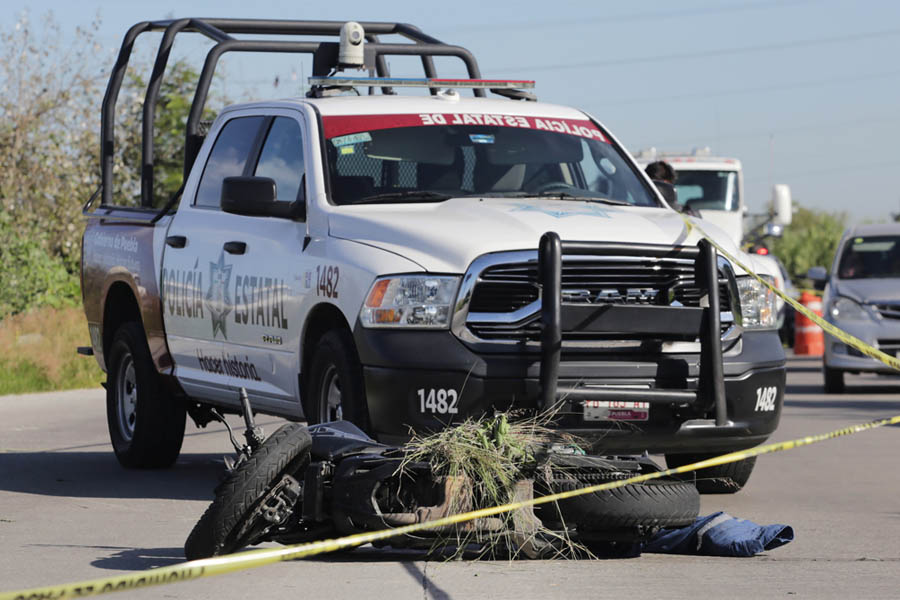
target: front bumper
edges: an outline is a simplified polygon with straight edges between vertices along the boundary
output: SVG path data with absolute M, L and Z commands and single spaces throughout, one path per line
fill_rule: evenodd
M 553 409 L 553 426 L 578 435 L 595 452 L 718 452 L 750 447 L 764 441 L 778 424 L 784 392 L 784 354 L 776 330 L 744 332 L 736 282 L 730 266 L 706 239 L 693 246 L 563 241 L 552 231 L 541 236 L 536 262 L 501 267 L 497 281 L 511 283 L 522 280 L 535 283 L 540 293 L 539 322 L 532 316 L 501 311 L 469 313 L 476 283 L 491 269 L 471 266 L 461 291 L 450 332 L 374 331 L 357 327 L 356 337 L 365 374 L 370 421 L 376 434 L 386 440 L 406 437 L 410 430 L 434 430 L 465 418 L 520 409 L 539 415 Z M 689 283 L 697 297 L 683 296 L 676 302 L 675 287 Z M 723 329 L 722 313 L 731 313 L 732 325 Z M 529 323 L 538 327 L 530 333 L 522 328 Z
M 407 331 L 373 330 L 357 326 L 355 336 L 364 372 L 370 422 L 378 439 L 395 444 L 409 438 L 411 428 L 419 432 L 440 429 L 451 423 L 500 411 L 523 409 L 535 412 L 540 402 L 540 353 L 487 354 L 474 352 L 448 331 Z M 677 402 L 651 404 L 647 421 L 585 421 L 581 400 L 564 401 L 554 426 L 582 438 L 594 450 L 608 453 L 671 452 L 720 452 L 748 448 L 763 442 L 776 428 L 780 418 L 785 384 L 785 356 L 776 331 L 745 332 L 723 358 L 727 420 L 717 427 L 712 399 L 700 394 L 699 406 Z M 589 385 L 698 390 L 700 369 L 699 353 L 647 353 L 563 351 L 559 367 L 559 386 Z
M 884 319 L 879 321 L 869 320 L 835 321 L 829 318 L 829 322 L 871 346 L 879 349 L 893 356 L 897 356 L 900 349 L 900 322 Z M 826 367 L 839 370 L 859 373 L 866 372 L 899 375 L 896 370 L 875 359 L 864 355 L 857 350 L 848 346 L 833 336 L 825 334 L 825 347 L 823 360 Z

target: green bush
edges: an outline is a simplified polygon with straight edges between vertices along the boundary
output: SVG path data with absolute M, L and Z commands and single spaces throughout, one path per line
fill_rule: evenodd
M 791 224 L 785 230 L 782 238 L 775 240 L 772 246 L 772 251 L 784 264 L 795 283 L 808 286 L 805 276 L 809 268 L 815 266 L 830 266 L 842 234 L 847 225 L 847 213 L 832 213 L 798 207 Z
M 48 252 L 44 236 L 17 225 L 9 215 L 0 213 L 0 319 L 8 315 L 22 312 L 27 309 L 48 306 L 57 308 L 74 305 L 80 300 L 79 283 L 77 276 L 68 272 L 62 258 L 52 255 Z
M 68 306 L 79 301 L 80 241 L 85 225 L 80 208 L 99 184 L 99 111 L 105 80 L 90 69 L 98 45 L 96 21 L 86 28 L 76 27 L 74 37 L 66 35 L 50 13 L 34 24 L 26 10 L 15 24 L 0 25 L 0 156 L 0 318 L 35 308 Z M 161 206 L 181 184 L 185 124 L 198 74 L 186 61 L 177 58 L 167 69 L 156 110 L 155 206 Z M 136 56 L 122 89 L 116 113 L 116 201 L 139 203 L 141 164 L 141 118 L 146 82 L 141 73 L 149 73 L 148 59 Z M 211 119 L 215 111 L 206 108 L 204 118 Z M 220 106 L 223 102 L 214 93 L 212 101 Z

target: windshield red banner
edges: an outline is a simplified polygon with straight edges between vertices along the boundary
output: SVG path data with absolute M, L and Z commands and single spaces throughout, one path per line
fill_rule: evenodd
M 426 126 L 493 126 L 530 129 L 567 134 L 606 142 L 610 142 L 593 122 L 587 119 L 570 119 L 513 115 L 465 113 L 423 113 L 413 114 L 359 115 L 331 116 L 323 117 L 324 132 L 327 139 L 347 134 L 394 128 Z

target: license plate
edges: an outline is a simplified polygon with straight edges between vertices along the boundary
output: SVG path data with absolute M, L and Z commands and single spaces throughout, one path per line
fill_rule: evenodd
M 584 403 L 584 421 L 602 421 L 611 420 L 634 421 L 646 421 L 649 417 L 649 402 L 635 401 L 608 401 L 586 400 Z

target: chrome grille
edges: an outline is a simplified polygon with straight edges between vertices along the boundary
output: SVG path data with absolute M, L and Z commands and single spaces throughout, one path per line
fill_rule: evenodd
M 897 356 L 900 349 L 900 339 L 878 339 L 877 341 L 879 349 L 883 352 L 892 356 Z M 860 353 L 861 357 L 863 355 Z
M 539 299 L 539 290 L 536 283 L 516 281 L 485 281 L 479 283 L 473 291 L 472 310 L 480 312 L 503 313 L 513 312 Z
M 672 305 L 676 303 L 686 306 L 699 306 L 702 291 L 694 284 L 694 261 L 682 259 L 663 259 L 620 257 L 613 257 L 607 260 L 595 259 L 588 261 L 567 261 L 563 263 L 562 284 L 564 302 Z M 512 312 L 537 300 L 539 296 L 537 265 L 533 263 L 515 263 L 490 266 L 482 272 L 474 289 L 470 311 L 495 313 Z M 720 288 L 720 300 L 724 309 L 729 306 L 727 287 L 723 284 Z M 726 283 L 722 277 L 719 282 Z
M 900 304 L 875 304 L 874 306 L 881 316 L 886 319 L 900 319 Z
M 700 305 L 702 290 L 694 283 L 694 261 L 690 259 L 619 256 L 605 257 L 573 257 L 565 259 L 562 266 L 562 293 L 564 302 L 571 303 L 683 306 L 696 307 Z M 540 339 L 540 314 L 526 309 L 515 320 L 486 318 L 493 316 L 509 315 L 530 305 L 539 300 L 538 267 L 535 261 L 523 261 L 488 265 L 479 273 L 473 289 L 467 326 L 474 335 L 483 340 L 532 341 Z M 727 281 L 724 273 L 720 272 L 720 304 L 723 314 L 731 310 Z M 565 335 L 566 339 L 604 339 L 603 334 L 570 332 Z M 723 318 L 722 332 L 732 325 L 729 319 Z

